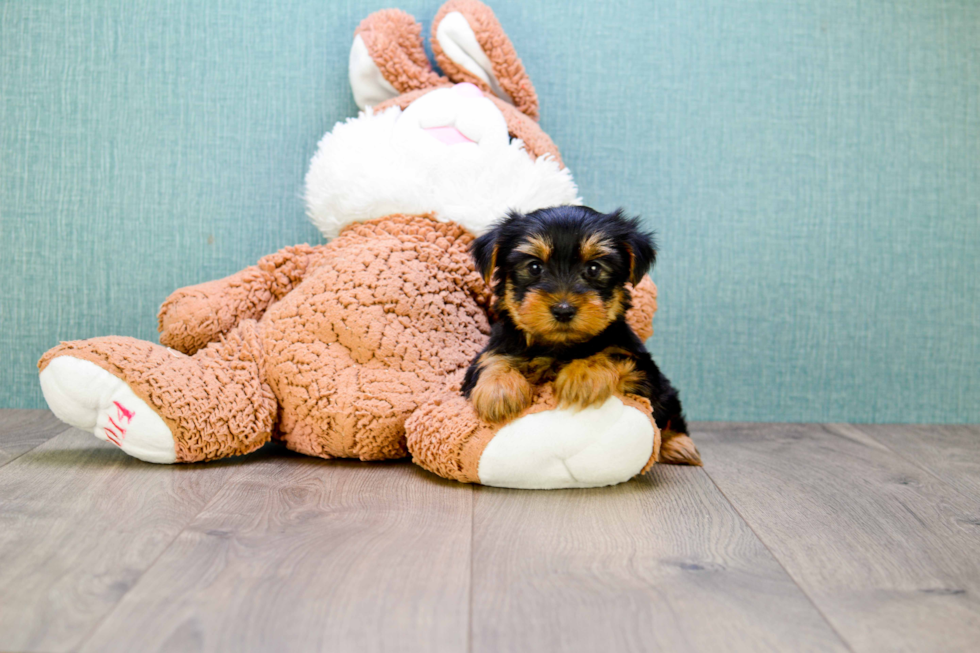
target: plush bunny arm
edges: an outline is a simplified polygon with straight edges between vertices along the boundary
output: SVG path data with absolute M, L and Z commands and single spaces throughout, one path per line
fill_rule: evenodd
M 258 263 L 228 277 L 180 289 L 171 294 L 161 307 L 158 318 L 158 328 L 162 344 L 187 354 L 192 354 L 230 331 L 243 319 L 260 319 L 271 303 L 280 299 L 302 281 L 305 275 L 322 251 L 324 246 L 299 245 L 285 248 L 276 253 L 262 258 Z
M 627 312 L 626 321 L 642 342 L 648 340 L 653 334 L 652 320 L 657 309 L 657 288 L 649 276 L 644 276 L 632 291 L 632 308 Z

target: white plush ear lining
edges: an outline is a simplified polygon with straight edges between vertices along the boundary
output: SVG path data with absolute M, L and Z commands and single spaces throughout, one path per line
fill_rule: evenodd
M 499 98 L 510 104 L 514 104 L 513 100 L 500 86 L 493 72 L 493 66 L 486 54 L 478 43 L 476 36 L 466 19 L 460 12 L 449 12 L 442 20 L 437 28 L 436 37 L 445 54 L 449 59 L 489 85 L 494 94 Z
M 399 95 L 398 91 L 386 80 L 370 55 L 361 35 L 357 35 L 354 39 L 349 58 L 349 80 L 356 104 L 361 109 L 378 104 Z

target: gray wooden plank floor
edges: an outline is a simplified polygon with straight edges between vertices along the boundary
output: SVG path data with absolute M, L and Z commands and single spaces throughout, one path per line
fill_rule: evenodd
M 480 488 L 475 492 L 473 579 L 473 653 L 544 651 L 845 651 L 846 647 L 806 597 L 700 469 L 656 465 L 644 478 L 614 487 L 590 491 L 517 492 L 498 488 Z
M 183 467 L 146 465 L 76 429 L 68 429 L 0 468 L 0 651 L 36 650 L 51 651 L 69 650 L 78 646 L 183 530 L 236 468 L 228 463 Z
M 131 590 L 82 649 L 88 651 L 392 651 L 410 647 L 420 651 L 464 651 L 467 645 L 472 491 L 441 479 L 423 478 L 423 471 L 401 463 L 374 464 L 304 458 L 282 450 L 281 456 L 240 470 Z
M 980 431 L 980 426 L 972 425 L 853 425 L 859 430 L 871 436 L 888 448 L 974 499 L 980 501 Z
M 0 651 L 218 650 L 269 651 L 760 651 L 978 650 L 980 624 L 980 429 L 966 427 L 730 424 L 696 424 L 694 436 L 706 459 L 706 468 L 655 467 L 647 476 L 614 488 L 547 492 L 512 491 L 447 483 L 405 462 L 374 464 L 304 458 L 272 444 L 254 455 L 205 465 L 157 466 L 140 463 L 86 434 L 62 426 L 45 411 L 0 411 Z
M 0 468 L 6 464 L 57 435 L 70 428 L 48 411 L 6 409 L 0 411 Z
M 980 651 L 980 502 L 966 498 L 931 473 L 890 450 L 886 434 L 875 438 L 850 425 L 746 424 L 700 424 L 695 438 L 704 456 L 706 469 L 721 491 L 853 649 L 861 651 Z

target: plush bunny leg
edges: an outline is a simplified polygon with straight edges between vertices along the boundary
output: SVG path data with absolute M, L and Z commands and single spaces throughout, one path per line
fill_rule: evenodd
M 261 375 L 262 352 L 255 322 L 247 319 L 223 338 L 190 356 L 147 342 L 119 336 L 63 343 L 46 353 L 39 362 L 41 387 L 53 412 L 64 421 L 119 446 L 124 452 L 151 463 L 192 462 L 248 453 L 269 440 L 277 412 L 277 402 Z
M 601 406 L 581 410 L 559 409 L 550 385 L 537 386 L 533 405 L 524 415 L 500 427 L 481 422 L 469 402 L 453 388 L 422 405 L 406 423 L 408 448 L 417 464 L 441 476 L 455 480 L 509 488 L 546 489 L 597 487 L 621 483 L 648 469 L 657 459 L 661 437 L 651 417 L 649 402 L 632 396 L 612 396 Z
M 66 355 L 54 357 L 39 376 L 42 390 L 49 407 L 59 419 L 79 429 L 90 432 L 103 441 L 112 442 L 126 453 L 143 461 L 157 463 L 176 463 L 176 448 L 172 432 L 162 418 L 131 390 L 125 382 L 89 360 Z

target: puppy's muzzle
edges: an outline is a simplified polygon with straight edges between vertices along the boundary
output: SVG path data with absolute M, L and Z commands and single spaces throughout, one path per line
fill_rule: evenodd
M 577 308 L 565 300 L 551 306 L 550 311 L 557 322 L 562 323 L 568 323 L 574 318 L 577 312 Z

